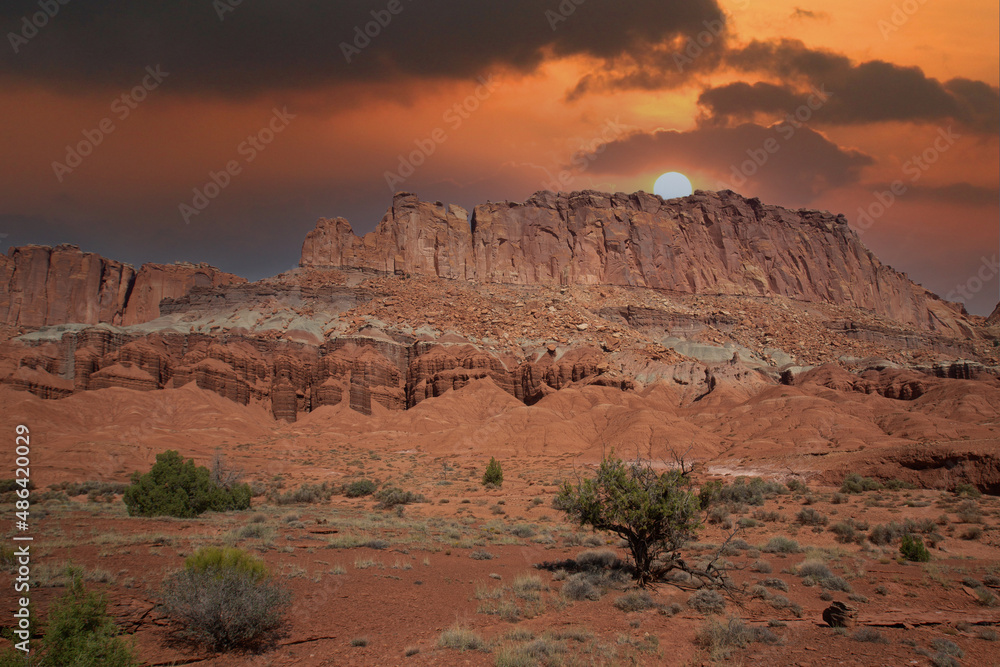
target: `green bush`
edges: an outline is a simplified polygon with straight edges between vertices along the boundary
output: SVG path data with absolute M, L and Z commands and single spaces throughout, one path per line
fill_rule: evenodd
M 319 484 L 305 483 L 296 489 L 281 493 L 276 494 L 273 498 L 275 503 L 281 505 L 286 504 L 309 503 L 315 503 L 327 501 L 331 498 L 334 492 L 334 487 L 328 483 Z
M 906 560 L 918 562 L 926 562 L 930 560 L 930 553 L 920 538 L 909 534 L 904 534 L 902 538 L 900 549 L 900 553 Z
M 868 538 L 871 543 L 878 545 L 885 545 L 901 537 L 905 532 L 904 527 L 895 522 L 891 522 L 885 525 L 880 524 L 873 527 L 869 533 Z
M 392 508 L 401 505 L 405 505 L 415 503 L 423 503 L 427 501 L 423 495 L 393 487 L 381 489 L 375 494 L 375 498 L 379 501 L 378 507 L 384 509 Z
M 131 516 L 159 516 L 164 515 L 185 518 L 194 517 L 208 510 L 218 511 L 241 510 L 250 508 L 251 490 L 247 484 L 238 484 L 228 488 L 214 484 L 210 478 L 210 471 L 202 466 L 195 466 L 193 460 L 184 461 L 177 451 L 169 450 L 157 455 L 156 462 L 148 473 L 141 475 L 137 472 L 132 475 L 132 483 L 125 491 L 123 499 Z
M 493 457 L 492 456 L 481 481 L 484 486 L 495 488 L 501 488 L 503 481 L 503 474 L 500 462 Z
M 373 494 L 377 487 L 376 483 L 367 479 L 363 479 L 352 482 L 344 488 L 344 495 L 349 498 L 354 498 L 361 497 Z
M 107 613 L 107 600 L 103 595 L 86 590 L 79 571 L 71 568 L 69 572 L 71 579 L 67 590 L 60 599 L 53 604 L 48 613 L 45 632 L 38 648 L 33 650 L 33 656 L 25 661 L 24 653 L 12 647 L 0 655 L 0 665 L 7 666 L 22 665 L 90 667 L 132 667 L 140 664 L 134 654 L 134 647 L 120 636 L 119 629 Z
M 555 504 L 557 508 L 567 513 L 581 525 L 615 533 L 625 541 L 635 566 L 635 578 L 643 588 L 674 566 L 677 552 L 692 539 L 700 524 L 698 516 L 700 508 L 699 499 L 689 488 L 689 483 L 680 470 L 674 469 L 660 472 L 647 462 L 639 461 L 628 463 L 616 458 L 605 458 L 601 464 L 595 479 L 583 479 L 576 487 L 565 481 Z M 664 566 L 653 565 L 658 561 L 665 562 Z
M 967 483 L 960 483 L 955 486 L 954 492 L 956 496 L 971 498 L 975 499 L 981 497 L 981 493 L 974 485 Z
M 168 576 L 161 590 L 161 602 L 167 616 L 179 624 L 179 634 L 190 641 L 206 645 L 218 652 L 239 648 L 259 649 L 272 644 L 279 638 L 285 623 L 284 617 L 290 604 L 290 593 L 271 582 L 268 570 L 261 561 L 237 549 L 203 548 L 188 558 L 183 569 Z
M 801 525 L 822 526 L 828 524 L 828 518 L 823 514 L 812 508 L 803 508 L 797 515 L 797 520 Z
M 699 498 L 702 508 L 706 509 L 711 505 L 718 502 L 740 503 L 757 506 L 764 505 L 766 499 L 773 498 L 778 495 L 789 493 L 789 488 L 780 482 L 768 481 L 760 477 L 749 478 L 744 476 L 739 476 L 729 485 L 721 481 L 710 481 L 703 484 L 699 491 Z
M 256 581 L 260 581 L 270 576 L 269 569 L 262 560 L 238 548 L 203 547 L 185 559 L 185 568 L 199 573 L 210 572 L 220 573 L 227 571 L 241 572 L 249 575 Z
M 783 536 L 774 536 L 767 543 L 761 546 L 761 550 L 768 553 L 798 553 L 800 549 L 798 542 L 790 538 Z
M 882 489 L 882 485 L 876 480 L 872 478 L 863 477 L 856 473 L 850 473 L 844 480 L 840 492 L 845 493 L 857 494 L 869 491 L 877 491 Z

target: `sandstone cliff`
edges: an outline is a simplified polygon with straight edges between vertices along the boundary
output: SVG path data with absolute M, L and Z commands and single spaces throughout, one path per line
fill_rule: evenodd
M 589 191 L 558 194 L 546 191 L 537 193 L 523 203 L 490 203 L 476 207 L 468 224 L 464 208 L 420 201 L 414 195 L 401 192 L 374 231 L 359 239 L 345 219 L 322 219 L 304 241 L 300 266 L 316 268 L 349 267 L 497 283 L 532 285 L 612 285 L 646 287 L 686 293 L 777 296 L 858 307 L 918 328 L 964 337 L 973 335 L 958 304 L 947 303 L 878 260 L 862 243 L 842 215 L 769 206 L 729 191 L 699 192 L 683 199 L 666 201 L 646 193 L 610 194 Z
M 94 253 L 83 252 L 75 245 L 60 245 L 55 247 L 29 246 L 11 248 L 7 255 L 0 255 L 0 323 L 27 328 L 67 323 L 131 325 L 151 320 L 159 316 L 160 299 L 183 297 L 195 287 L 215 287 L 246 282 L 243 278 L 223 272 L 209 265 L 180 263 L 172 265 L 145 264 L 136 272 L 131 265 L 104 258 Z

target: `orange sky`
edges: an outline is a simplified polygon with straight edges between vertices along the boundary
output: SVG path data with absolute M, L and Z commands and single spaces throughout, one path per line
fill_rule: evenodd
M 453 33 L 410 34 L 410 19 L 445 23 L 452 18 L 418 16 L 419 5 L 408 6 L 357 58 L 365 74 L 344 67 L 336 45 L 351 34 L 350 19 L 326 30 L 329 74 L 309 78 L 307 65 L 260 62 L 221 66 L 196 58 L 173 67 L 186 52 L 155 49 L 171 37 L 170 22 L 159 18 L 134 58 L 96 53 L 88 69 L 66 73 L 55 52 L 71 38 L 111 1 L 78 8 L 68 5 L 36 36 L 0 61 L 0 136 L 5 156 L 0 189 L 0 233 L 6 246 L 67 241 L 127 261 L 208 261 L 254 279 L 294 265 L 302 238 L 319 216 L 348 216 L 358 233 L 371 230 L 389 204 L 393 188 L 470 207 L 487 199 L 521 199 L 552 184 L 563 171 L 562 189 L 649 190 L 659 173 L 675 170 L 688 174 L 696 188 L 716 188 L 784 113 L 769 106 L 784 95 L 801 94 L 827 73 L 842 86 L 867 85 L 900 91 L 885 110 L 851 89 L 834 91 L 837 102 L 822 110 L 739 190 L 777 204 L 838 210 L 854 220 L 892 180 L 906 179 L 907 192 L 866 230 L 863 240 L 884 259 L 942 295 L 951 294 L 997 252 L 999 171 L 996 121 L 1000 25 L 997 2 L 870 1 L 814 2 L 806 9 L 792 1 L 731 0 L 720 3 L 728 24 L 681 77 L 669 51 L 698 37 L 699 16 L 678 28 L 666 17 L 656 36 L 588 44 L 585 30 L 630 32 L 629 16 L 601 17 L 600 12 L 636 12 L 635 26 L 650 26 L 640 10 L 589 0 L 550 33 L 545 13 L 560 3 L 522 1 L 521 33 L 492 33 L 489 15 L 469 43 L 449 44 Z M 790 59 L 746 66 L 750 41 L 774 45 L 783 39 L 798 40 L 800 53 L 847 60 L 789 77 Z M 242 37 L 257 52 L 292 47 L 250 21 L 252 9 L 239 8 L 209 30 L 230 30 L 226 49 L 239 51 Z M 700 95 L 736 82 L 770 84 L 756 113 L 737 98 L 738 119 L 698 104 Z M 185 221 L 178 208 L 231 160 L 241 170 L 203 212 Z M 112 104 L 162 58 L 167 77 L 123 120 Z M 60 182 L 52 166 L 107 117 L 116 127 Z M 276 108 L 295 116 L 250 163 L 240 143 L 267 126 Z M 959 136 L 914 181 L 911 159 L 932 147 L 938 132 L 949 127 Z M 385 177 L 420 145 L 432 147 L 412 176 L 388 186 Z M 964 299 L 973 312 L 988 313 L 999 298 L 995 275 L 987 286 Z M 13 31 L 34 5 L 20 2 L 0 13 L 0 24 Z M 569 99 L 579 80 L 590 75 L 591 88 Z M 361 17 L 385 3 L 357 3 Z M 455 60 L 441 64 L 433 56 L 436 48 Z M 411 52 L 428 60 L 418 66 L 407 60 Z M 715 3 L 699 0 L 709 18 Z M 459 62 L 466 52 L 482 62 Z M 493 76 L 492 92 L 479 82 Z M 122 19 L 121 32 L 137 30 Z M 904 5 L 913 15 L 892 14 Z M 872 60 L 893 66 L 865 67 Z M 316 38 L 291 31 L 300 41 Z

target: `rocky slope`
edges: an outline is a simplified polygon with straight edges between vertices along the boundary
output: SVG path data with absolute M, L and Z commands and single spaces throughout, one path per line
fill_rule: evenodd
M 467 223 L 467 212 L 460 207 L 424 202 L 408 192 L 397 194 L 389 210 L 374 231 L 359 239 L 345 219 L 321 219 L 303 244 L 300 266 L 316 268 L 346 267 L 494 283 L 529 285 L 615 285 L 653 288 L 683 293 L 776 296 L 862 308 L 916 328 L 967 337 L 975 335 L 960 306 L 942 300 L 878 260 L 851 229 L 842 215 L 769 206 L 729 191 L 697 193 L 682 199 L 666 201 L 646 193 L 614 194 L 587 191 L 570 193 L 539 192 L 523 203 L 490 203 L 476 207 Z
M 182 297 L 195 287 L 214 287 L 245 282 L 242 278 L 203 264 L 180 263 L 172 265 L 144 264 L 137 273 L 131 265 L 104 258 L 94 253 L 83 252 L 75 245 L 61 245 L 53 248 L 41 246 L 13 247 L 7 255 L 0 255 L 0 323 L 30 329 L 67 323 L 128 325 L 149 321 L 159 316 L 159 304 L 162 299 Z

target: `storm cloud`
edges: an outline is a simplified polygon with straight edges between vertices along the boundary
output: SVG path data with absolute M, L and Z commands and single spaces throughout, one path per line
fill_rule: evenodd
M 493 67 L 508 67 L 525 72 L 534 70 L 548 56 L 584 55 L 610 60 L 705 30 L 705 22 L 719 19 L 721 12 L 715 0 L 637 0 L 624 7 L 610 0 L 384 0 L 375 2 L 356 0 L 305 0 L 241 2 L 234 0 L 139 3 L 126 0 L 90 0 L 59 5 L 56 15 L 26 26 L 40 12 L 37 0 L 13 0 L 0 4 L 0 24 L 13 48 L 0 49 L 0 78 L 62 88 L 131 85 L 137 71 L 157 63 L 171 73 L 171 91 L 213 92 L 228 96 L 246 95 L 274 89 L 307 89 L 340 83 L 469 77 Z
M 711 189 L 729 188 L 787 205 L 805 205 L 827 190 L 858 183 L 862 168 L 875 163 L 872 157 L 860 151 L 841 147 L 807 126 L 783 123 L 768 127 L 747 123 L 732 127 L 702 127 L 687 131 L 662 130 L 650 133 L 638 132 L 602 147 L 600 153 L 593 156 L 593 172 L 598 173 L 638 173 L 659 168 L 665 164 L 675 164 L 710 172 L 715 181 L 710 184 Z
M 938 122 L 953 120 L 962 123 L 966 128 L 983 133 L 996 133 L 1000 124 L 1000 90 L 983 82 L 960 78 L 942 82 L 927 76 L 919 67 L 906 67 L 882 61 L 869 61 L 856 64 L 841 54 L 809 48 L 798 40 L 783 40 L 776 42 L 754 42 L 727 55 L 729 65 L 745 72 L 778 76 L 784 83 L 759 82 L 752 84 L 740 81 L 704 90 L 698 100 L 712 123 L 727 123 L 755 118 L 757 114 L 775 114 L 782 116 L 804 104 L 812 89 L 819 88 L 830 91 L 832 98 L 816 115 L 816 121 L 832 124 L 860 124 L 891 121 L 914 122 Z

